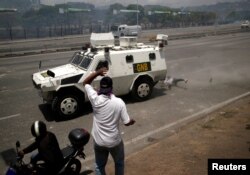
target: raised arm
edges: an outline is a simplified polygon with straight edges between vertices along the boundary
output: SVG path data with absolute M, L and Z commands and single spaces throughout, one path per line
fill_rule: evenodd
M 85 86 L 87 84 L 91 84 L 94 79 L 98 76 L 101 75 L 99 76 L 103 76 L 107 73 L 108 69 L 105 67 L 103 67 L 98 70 L 92 73 L 87 77 L 86 78 L 83 82 L 83 86 Z

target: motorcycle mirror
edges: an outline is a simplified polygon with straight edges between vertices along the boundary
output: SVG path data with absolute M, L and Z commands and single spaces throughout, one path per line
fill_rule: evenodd
M 17 141 L 16 143 L 16 147 L 19 148 L 20 148 L 20 141 Z

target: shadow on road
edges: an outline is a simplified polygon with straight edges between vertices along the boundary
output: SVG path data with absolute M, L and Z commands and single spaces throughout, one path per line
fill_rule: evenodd
M 0 153 L 2 158 L 3 158 L 3 159 L 5 163 L 5 165 L 9 165 L 14 162 L 15 162 L 16 158 L 16 154 L 17 156 L 15 149 L 13 148 L 6 150 Z
M 69 117 L 69 118 L 58 116 L 60 115 L 53 111 L 52 112 L 51 105 L 49 104 L 41 104 L 40 103 L 39 108 L 42 113 L 44 117 L 47 121 L 54 121 L 58 122 L 70 120 L 80 117 L 84 115 L 86 115 L 92 112 L 92 108 L 90 103 L 89 102 L 85 102 L 87 103 L 84 103 L 83 108 L 79 114 L 73 117 Z

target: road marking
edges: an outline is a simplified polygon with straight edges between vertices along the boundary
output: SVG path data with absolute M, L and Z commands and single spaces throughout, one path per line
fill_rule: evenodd
M 16 114 L 12 115 L 3 117 L 0 118 L 0 121 L 12 118 L 20 116 L 22 114 Z
M 0 74 L 0 78 L 2 78 L 8 74 L 3 73 L 5 74 Z

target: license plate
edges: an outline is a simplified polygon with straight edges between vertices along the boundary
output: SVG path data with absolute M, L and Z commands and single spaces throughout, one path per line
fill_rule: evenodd
M 144 63 L 139 63 L 133 64 L 133 67 L 134 73 L 138 73 L 143 72 L 151 71 L 151 63 L 149 62 L 142 62 Z

